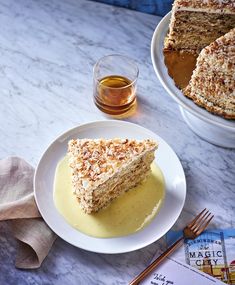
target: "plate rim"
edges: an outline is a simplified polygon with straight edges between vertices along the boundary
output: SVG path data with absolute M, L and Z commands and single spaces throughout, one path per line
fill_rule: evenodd
M 97 121 L 92 121 L 80 124 L 74 127 L 70 128 L 63 132 L 52 141 L 48 145 L 46 149 L 43 152 L 35 169 L 33 182 L 34 196 L 36 204 L 41 215 L 44 221 L 53 232 L 63 240 L 76 247 L 85 250 L 96 253 L 107 254 L 118 254 L 130 252 L 141 249 L 155 242 L 161 238 L 171 229 L 178 219 L 182 211 L 185 204 L 187 192 L 187 183 L 185 174 L 184 169 L 179 158 L 175 152 L 172 148 L 163 138 L 147 128 L 135 123 L 119 120 L 95 120 Z M 40 204 L 37 199 L 36 182 L 38 170 L 40 166 L 43 159 L 45 158 L 46 154 L 53 144 L 68 134 L 76 130 L 82 128 L 86 128 L 95 124 L 105 124 L 113 123 L 118 125 L 120 124 L 125 124 L 130 126 L 134 126 L 150 133 L 153 135 L 158 137 L 169 147 L 176 157 L 179 163 L 179 165 L 182 171 L 183 179 L 183 186 L 181 190 L 183 193 L 183 197 L 179 212 L 175 216 L 172 223 L 161 235 L 161 237 L 152 239 L 144 243 L 139 246 L 135 246 L 128 250 L 121 250 L 109 252 L 107 251 L 96 249 L 98 250 L 94 250 L 84 247 L 78 245 L 72 241 L 63 236 L 61 236 L 51 223 L 47 221 L 46 215 L 41 211 Z M 100 238 L 103 240 L 115 239 L 117 238 Z M 119 238 L 124 238 L 129 236 L 124 236 L 122 237 L 116 237 Z M 87 236 L 91 239 L 93 237 Z M 70 224 L 65 221 L 68 225 Z M 96 239 L 98 238 L 93 238 Z
M 155 46 L 157 42 L 157 37 L 162 33 L 161 30 L 167 26 L 170 20 L 171 15 L 171 11 L 170 11 L 163 17 L 156 27 L 153 33 L 153 35 L 151 41 L 151 60 L 156 74 L 159 80 L 164 88 L 171 97 L 181 106 L 187 111 L 206 122 L 218 127 L 221 127 L 228 130 L 235 132 L 235 123 L 234 126 L 224 125 L 223 122 L 214 121 L 212 118 L 208 117 L 206 113 L 205 114 L 205 116 L 197 111 L 197 108 L 202 108 L 195 104 L 194 108 L 191 106 L 189 106 L 182 100 L 175 95 L 164 80 L 161 75 L 161 71 L 158 63 L 155 57 Z M 182 95 L 184 99 L 190 100 L 192 99 L 187 98 L 182 94 Z M 209 113 L 217 118 L 218 118 L 218 116 L 212 113 Z M 175 86 L 176 87 L 178 91 L 182 93 L 181 90 L 179 89 Z M 220 119 L 226 120 L 225 119 L 219 116 Z M 166 69 L 166 66 L 162 67 Z M 205 110 L 206 109 L 203 109 L 207 112 L 209 112 Z M 167 73 L 168 75 L 168 70 Z

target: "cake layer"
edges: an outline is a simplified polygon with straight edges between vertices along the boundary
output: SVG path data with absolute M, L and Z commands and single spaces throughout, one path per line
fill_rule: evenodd
M 201 49 L 208 45 L 215 40 L 226 33 L 235 26 L 235 14 L 210 13 L 179 10 L 172 15 L 169 32 L 166 38 L 164 46 L 165 49 L 176 50 L 191 50 L 195 52 L 199 53 Z

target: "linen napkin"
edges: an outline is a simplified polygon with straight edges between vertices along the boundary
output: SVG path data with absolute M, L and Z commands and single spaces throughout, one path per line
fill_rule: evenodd
M 29 269 L 38 268 L 48 253 L 52 245 L 56 238 L 56 236 L 43 220 L 38 210 L 34 199 L 33 188 L 33 182 L 34 170 L 32 166 L 22 159 L 17 157 L 10 157 L 0 161 L 0 221 L 4 221 L 8 220 L 12 228 L 12 233 L 19 243 L 15 264 L 16 268 Z

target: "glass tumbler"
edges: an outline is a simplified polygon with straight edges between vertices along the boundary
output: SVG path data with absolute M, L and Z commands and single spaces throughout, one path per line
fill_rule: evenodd
M 114 116 L 119 116 L 128 112 L 135 106 L 136 102 L 136 92 L 137 82 L 139 70 L 134 60 L 126 56 L 115 54 L 112 55 L 104 56 L 95 64 L 93 72 L 93 90 L 94 102 L 97 107 L 102 111 L 107 114 Z

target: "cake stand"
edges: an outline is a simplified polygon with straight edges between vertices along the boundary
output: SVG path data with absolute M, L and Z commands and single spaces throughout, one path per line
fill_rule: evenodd
M 169 76 L 167 68 L 165 65 L 163 51 L 164 39 L 168 31 L 171 14 L 172 13 L 168 13 L 161 21 L 156 28 L 153 35 L 151 45 L 151 56 L 154 69 L 161 83 L 170 96 L 176 101 L 179 105 L 180 110 L 183 117 L 188 126 L 199 136 L 203 139 L 213 144 L 223 147 L 231 148 L 235 148 L 235 120 L 227 120 L 219 116 L 215 115 L 196 105 L 192 100 L 185 97 L 181 91 L 175 85 L 173 79 Z

